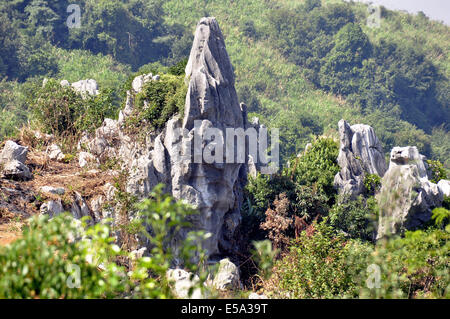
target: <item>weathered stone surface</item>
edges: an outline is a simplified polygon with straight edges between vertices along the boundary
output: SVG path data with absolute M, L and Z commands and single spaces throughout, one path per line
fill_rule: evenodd
M 64 160 L 65 156 L 58 145 L 56 144 L 51 144 L 47 149 L 47 153 L 50 159 L 53 160 L 60 161 Z
M 450 180 L 441 180 L 438 182 L 438 186 L 442 192 L 444 196 L 449 197 L 450 197 Z
M 79 219 L 86 216 L 90 216 L 90 210 L 84 198 L 77 192 L 75 192 L 75 193 L 71 209 L 70 211 L 74 218 Z
M 40 188 L 40 192 L 44 193 L 48 193 L 56 195 L 60 195 L 61 196 L 65 194 L 65 189 L 62 187 L 61 187 L 44 186 Z
M 394 234 L 400 234 L 407 230 L 414 230 L 419 228 L 430 221 L 433 208 L 441 206 L 443 199 L 443 194 L 440 188 L 436 184 L 429 182 L 423 159 L 425 158 L 418 151 L 416 147 L 395 147 L 391 152 L 390 166 L 382 180 L 382 187 L 379 194 L 377 195 L 380 206 L 380 214 L 377 238 Z
M 29 169 L 26 165 L 21 162 L 17 160 L 12 160 L 3 165 L 3 175 L 6 179 L 19 180 L 28 180 L 32 178 L 32 175 Z
M 165 190 L 179 200 L 183 200 L 197 208 L 201 214 L 191 217 L 192 229 L 205 231 L 211 235 L 202 245 L 212 259 L 218 260 L 235 249 L 234 232 L 240 221 L 240 207 L 243 199 L 242 189 L 246 181 L 247 172 L 246 163 L 206 163 L 202 158 L 196 162 L 190 151 L 195 136 L 202 140 L 202 135 L 207 128 L 215 128 L 225 136 L 226 128 L 245 128 L 246 113 L 239 104 L 234 84 L 234 73 L 225 46 L 224 39 L 217 22 L 214 18 L 203 18 L 197 26 L 194 43 L 186 70 L 186 78 L 189 82 L 184 114 L 184 118 L 172 117 L 161 130 L 145 132 L 145 141 L 128 135 L 122 124 L 131 113 L 134 107 L 133 94 L 129 91 L 126 105 L 117 121 L 106 119 L 102 126 L 95 131 L 95 136 L 86 146 L 86 150 L 92 154 L 101 162 L 109 158 L 115 158 L 129 175 L 126 186 L 126 190 L 139 198 L 145 198 L 158 183 L 165 183 Z M 138 92 L 146 78 L 136 79 L 133 91 Z M 183 238 L 190 229 L 184 229 L 177 234 L 176 242 Z M 202 150 L 212 139 L 203 139 Z M 159 80 L 154 75 L 146 80 Z M 186 132 L 182 135 L 178 134 L 180 129 Z
M 56 200 L 58 201 L 50 201 L 43 204 L 40 209 L 40 213 L 43 215 L 48 215 L 52 218 L 59 215 L 64 212 L 64 209 L 62 204 L 60 200 Z
M 239 268 L 227 258 L 223 259 L 219 262 L 219 267 L 216 275 L 213 281 L 213 285 L 216 289 L 224 291 L 225 290 L 235 290 L 243 287 L 240 281 Z
M 77 92 L 81 93 L 82 96 L 86 98 L 87 94 L 92 95 L 90 96 L 95 96 L 99 94 L 98 86 L 97 82 L 93 79 L 88 79 L 86 80 L 81 80 L 71 84 L 72 88 Z M 62 82 L 61 85 L 63 85 Z
M 82 169 L 90 164 L 97 164 L 97 160 L 95 156 L 87 152 L 80 152 L 79 155 L 79 165 Z
M 338 159 L 338 163 L 342 170 L 335 176 L 334 184 L 340 193 L 348 195 L 354 198 L 364 192 L 364 179 L 367 174 L 376 174 L 382 178 L 386 171 L 386 165 L 382 146 L 375 134 L 373 128 L 367 125 L 359 124 L 351 126 L 344 120 L 339 121 L 340 145 L 340 149 Z
M 191 295 L 189 295 L 190 289 L 199 284 L 199 277 L 182 269 L 169 269 L 167 273 L 167 278 L 172 284 L 173 293 L 177 296 L 175 297 L 186 299 L 186 298 L 197 299 L 203 299 L 204 297 L 202 293 L 200 287 L 193 290 Z
M 14 142 L 10 140 L 7 140 L 4 147 L 0 155 L 0 164 L 5 164 L 11 161 L 15 160 L 25 164 L 27 157 L 28 152 L 28 148 L 23 146 L 21 146 Z

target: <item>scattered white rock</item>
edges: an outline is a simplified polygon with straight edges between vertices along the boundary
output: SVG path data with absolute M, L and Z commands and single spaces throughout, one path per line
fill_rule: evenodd
M 65 194 L 65 189 L 62 187 L 55 187 L 57 188 L 50 186 L 44 186 L 40 188 L 40 192 L 43 193 L 48 193 L 62 196 L 63 195 Z
M 89 164 L 97 164 L 97 160 L 95 156 L 90 153 L 86 152 L 80 152 L 79 155 L 79 166 L 82 168 L 86 167 Z
M 70 82 L 66 80 L 62 80 L 60 83 L 61 86 L 64 87 L 68 87 L 70 86 Z
M 95 96 L 99 94 L 98 86 L 96 81 L 92 79 L 88 79 L 86 80 L 81 80 L 72 84 L 71 86 L 73 87 L 75 91 L 80 93 L 83 97 L 86 97 L 88 93 L 90 96 Z
M 238 267 L 227 258 L 220 260 L 218 270 L 216 275 L 213 281 L 213 285 L 216 289 L 224 291 L 225 290 L 234 290 L 242 288 L 242 283 L 241 285 L 239 271 Z
M 25 164 L 27 157 L 28 152 L 28 148 L 23 146 L 21 146 L 14 142 L 10 140 L 7 140 L 4 147 L 0 155 L 0 164 L 5 164 L 11 161 L 17 161 L 23 164 Z
M 60 200 L 56 200 L 58 201 L 50 201 L 43 204 L 40 209 L 40 213 L 43 215 L 48 215 L 52 218 L 64 212 L 64 209 L 62 204 Z
M 442 192 L 444 196 L 449 197 L 450 197 L 450 180 L 441 180 L 438 182 L 438 186 Z
M 167 273 L 167 279 L 172 282 L 173 292 L 178 298 L 187 299 L 187 298 L 194 299 L 203 299 L 204 297 L 200 288 L 197 288 L 193 290 L 191 295 L 189 295 L 189 291 L 196 285 L 198 285 L 199 281 L 199 277 L 182 269 L 169 269 Z
M 53 144 L 48 147 L 46 152 L 51 160 L 62 161 L 64 160 L 65 156 L 58 145 L 57 144 Z

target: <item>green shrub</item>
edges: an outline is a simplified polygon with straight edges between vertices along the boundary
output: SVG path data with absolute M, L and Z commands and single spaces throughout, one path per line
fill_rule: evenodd
M 302 156 L 298 157 L 291 161 L 290 166 L 286 171 L 285 174 L 292 177 L 296 184 L 300 186 L 303 185 L 316 187 L 318 192 L 322 192 L 327 198 L 330 203 L 332 202 L 336 193 L 334 186 L 334 178 L 339 170 L 337 160 L 339 149 L 337 142 L 331 138 L 323 137 L 318 137 L 312 143 L 312 145 Z
M 183 117 L 185 99 L 187 92 L 187 88 L 184 82 L 184 77 L 167 74 L 162 74 L 159 81 L 151 81 L 145 84 L 141 92 L 136 95 L 136 111 L 137 113 L 128 120 L 128 124 L 136 125 L 139 126 L 144 120 L 148 123 L 155 129 L 163 127 L 168 120 L 175 114 L 178 113 Z M 144 105 L 148 102 L 148 106 Z
M 113 104 L 113 91 L 109 89 L 102 91 L 98 96 L 87 96 L 83 99 L 81 95 L 76 92 L 70 87 L 63 87 L 55 80 L 51 79 L 42 87 L 36 87 L 30 99 L 36 124 L 42 127 L 45 132 L 53 134 L 58 137 L 70 136 L 74 136 L 85 130 L 91 131 L 100 126 L 106 117 L 114 118 L 116 110 Z
M 432 173 L 432 177 L 431 182 L 436 183 L 443 179 L 447 179 L 447 174 L 443 164 L 440 161 L 436 160 L 427 160 L 427 164 L 429 165 L 429 169 L 430 169 Z
M 118 247 L 112 244 L 112 239 L 109 235 L 109 228 L 105 225 L 99 224 L 91 228 L 87 228 L 78 221 L 67 215 L 61 215 L 51 220 L 43 216 L 32 219 L 30 225 L 23 233 L 22 238 L 14 242 L 9 246 L 0 248 L 0 268 L 2 275 L 0 279 L 0 298 L 95 298 L 112 297 L 124 291 L 125 286 L 119 276 L 126 274 L 124 269 L 110 262 L 112 257 L 118 254 Z M 105 271 L 100 271 L 97 266 L 101 264 L 105 267 Z
M 381 187 L 381 177 L 376 174 L 367 174 L 364 179 L 364 183 L 365 189 L 368 195 L 373 196 Z
M 364 261 L 371 252 L 370 246 L 354 240 L 349 241 L 341 234 L 337 234 L 325 221 L 319 224 L 314 224 L 314 233 L 303 232 L 300 238 L 294 242 L 289 252 L 284 258 L 277 262 L 273 270 L 272 280 L 268 286 L 270 296 L 296 299 L 315 298 L 341 298 L 348 297 L 353 298 L 358 297 L 359 289 L 359 275 L 366 267 Z
M 367 261 L 367 265 L 374 265 L 379 268 L 379 285 L 372 288 L 367 287 L 365 282 L 361 282 L 361 287 L 360 298 L 444 298 L 448 299 L 450 296 L 450 275 L 449 270 L 450 232 L 447 230 L 430 229 L 425 231 L 406 232 L 404 238 L 399 237 L 385 241 L 379 241 L 373 253 Z
M 151 198 L 144 201 L 137 205 L 139 217 L 133 221 L 135 233 L 146 237 L 150 245 L 150 256 L 138 258 L 118 247 L 110 233 L 109 219 L 93 226 L 88 226 L 88 218 L 80 222 L 69 215 L 63 214 L 51 219 L 47 216 L 40 216 L 32 219 L 28 228 L 23 232 L 23 236 L 9 246 L 0 247 L 0 298 L 157 298 L 174 298 L 166 275 L 167 270 L 176 263 L 183 265 L 189 271 L 199 274 L 200 280 L 193 288 L 204 289 L 203 283 L 206 279 L 206 274 L 201 267 L 205 255 L 200 245 L 205 238 L 203 232 L 189 232 L 186 239 L 178 240 L 176 255 L 169 246 L 182 227 L 189 227 L 187 219 L 196 212 L 185 204 L 175 202 L 173 198 L 161 192 L 162 186 L 157 186 L 151 194 Z
M 340 200 L 329 212 L 329 221 L 331 226 L 346 233 L 352 238 L 357 238 L 367 240 L 373 240 L 376 229 L 376 223 L 378 215 L 377 212 L 377 206 L 375 198 L 371 197 L 366 200 L 363 196 L 359 196 L 356 200 L 344 199 Z

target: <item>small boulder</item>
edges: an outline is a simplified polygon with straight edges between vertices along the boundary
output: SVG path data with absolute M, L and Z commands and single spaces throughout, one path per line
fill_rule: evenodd
M 242 284 L 241 285 L 239 271 L 238 267 L 227 258 L 223 259 L 219 262 L 219 267 L 216 275 L 213 281 L 213 285 L 216 289 L 224 291 L 225 290 L 235 290 L 241 288 Z
M 8 140 L 5 144 L 4 148 L 0 154 L 0 164 L 5 164 L 11 161 L 17 161 L 23 164 L 25 164 L 27 157 L 28 152 L 28 148 L 23 146 L 21 146 L 14 142 L 10 140 Z
M 64 209 L 62 204 L 60 200 L 56 200 L 58 201 L 50 201 L 43 204 L 40 209 L 40 213 L 43 215 L 48 215 L 52 218 L 64 212 Z
M 54 144 L 51 144 L 47 149 L 47 153 L 49 157 L 51 160 L 62 161 L 64 160 L 65 156 L 58 145 Z
M 65 189 L 61 187 L 56 188 L 51 186 L 44 186 L 40 188 L 40 192 L 44 193 L 48 193 L 56 195 L 60 195 L 61 196 L 65 194 Z
M 32 179 L 32 175 L 29 169 L 26 165 L 21 162 L 17 160 L 13 160 L 3 165 L 3 176 L 7 179 L 17 180 L 21 180 L 23 181 Z
M 440 180 L 437 185 L 442 192 L 444 196 L 449 197 L 450 197 L 450 180 Z
M 189 291 L 195 286 L 199 284 L 199 277 L 193 274 L 182 269 L 169 269 L 167 273 L 167 278 L 172 284 L 173 293 L 174 293 L 176 297 L 184 299 L 188 298 L 193 299 L 203 299 L 204 297 L 200 288 L 197 288 L 193 290 L 191 295 L 189 295 Z

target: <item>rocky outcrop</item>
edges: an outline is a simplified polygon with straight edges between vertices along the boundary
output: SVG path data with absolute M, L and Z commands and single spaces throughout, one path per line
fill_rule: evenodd
M 86 80 L 81 80 L 77 82 L 71 84 L 72 88 L 77 92 L 78 92 L 83 96 L 92 95 L 90 96 L 95 96 L 99 94 L 98 85 L 96 81 L 92 79 L 88 79 Z
M 367 174 L 375 174 L 383 178 L 386 171 L 386 164 L 383 149 L 381 144 L 374 132 L 373 128 L 367 125 L 359 124 L 351 126 L 344 120 L 339 121 L 340 145 L 340 149 L 338 159 L 338 163 L 341 168 L 340 172 L 335 177 L 334 183 L 340 194 L 344 194 L 354 198 L 363 193 L 365 189 L 364 184 L 364 179 Z
M 450 197 L 450 180 L 441 180 L 438 182 L 438 186 L 442 192 L 444 196 L 449 197 Z
M 414 230 L 419 228 L 430 221 L 433 208 L 441 206 L 443 199 L 443 192 L 436 184 L 432 183 L 428 180 L 427 171 L 424 162 L 424 156 L 419 153 L 417 147 L 395 147 L 391 152 L 390 163 L 389 168 L 382 180 L 382 187 L 377 197 L 380 207 L 380 213 L 377 238 L 381 238 L 388 235 L 396 234 L 400 234 L 407 230 Z
M 158 183 L 165 183 L 165 191 L 170 193 L 178 200 L 183 200 L 196 208 L 201 213 L 191 218 L 192 229 L 203 230 L 211 236 L 202 244 L 211 259 L 220 260 L 220 256 L 229 254 L 235 249 L 234 232 L 240 222 L 240 207 L 243 199 L 242 190 L 246 182 L 247 170 L 245 162 L 233 161 L 229 163 L 224 159 L 228 149 L 233 147 L 233 154 L 237 155 L 237 146 L 224 146 L 223 154 L 218 161 L 208 162 L 203 159 L 203 150 L 209 145 L 216 142 L 217 136 L 206 136 L 209 128 L 213 129 L 225 138 L 227 128 L 246 128 L 246 110 L 239 104 L 235 86 L 235 78 L 232 66 L 226 50 L 223 36 L 215 18 L 203 18 L 198 24 L 189 60 L 186 69 L 186 80 L 188 86 L 183 119 L 176 115 L 169 120 L 162 130 L 146 132 L 144 140 L 129 136 L 124 128 L 125 120 L 134 110 L 134 95 L 140 91 L 146 81 L 157 81 L 158 77 L 150 74 L 140 76 L 134 79 L 132 89 L 127 94 L 126 106 L 120 113 L 118 121 L 106 119 L 103 125 L 95 131 L 95 136 L 85 136 L 79 148 L 92 154 L 101 161 L 113 158 L 122 164 L 122 169 L 128 172 L 126 191 L 140 198 L 145 198 Z M 177 242 L 185 236 L 190 229 L 184 229 L 177 234 Z M 202 142 L 194 146 L 195 138 Z M 200 149 L 200 158 L 196 152 Z
M 227 258 L 223 259 L 219 262 L 219 267 L 216 275 L 213 281 L 214 288 L 223 291 L 230 290 L 234 290 L 242 288 L 242 283 L 241 285 L 240 279 L 239 268 Z
M 60 147 L 56 144 L 51 144 L 47 149 L 47 153 L 49 157 L 51 160 L 62 161 L 65 159 L 65 154 L 61 151 Z
M 28 147 L 21 146 L 14 142 L 9 139 L 5 144 L 4 148 L 0 154 L 0 172 L 4 178 L 16 180 L 28 180 L 32 178 L 32 175 L 29 169 L 25 164 L 27 157 L 28 151 Z

